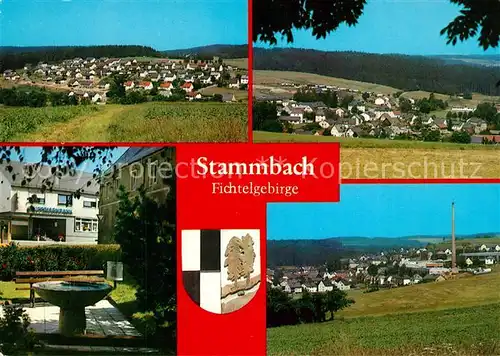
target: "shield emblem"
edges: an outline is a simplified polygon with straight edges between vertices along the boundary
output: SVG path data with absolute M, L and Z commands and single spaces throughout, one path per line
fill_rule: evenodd
M 259 230 L 231 230 L 183 230 L 181 234 L 182 254 L 181 258 L 183 285 L 186 291 L 193 301 L 203 309 L 216 314 L 225 314 L 238 310 L 250 302 L 260 286 L 261 278 L 260 236 Z

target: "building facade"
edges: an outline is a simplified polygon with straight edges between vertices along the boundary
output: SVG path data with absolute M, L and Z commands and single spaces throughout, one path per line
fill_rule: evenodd
M 57 178 L 51 178 L 50 166 L 41 166 L 32 173 L 28 174 L 30 165 L 17 162 L 11 162 L 12 171 L 8 171 L 6 164 L 0 165 L 0 210 L 1 242 L 6 243 L 13 241 L 33 241 L 62 242 L 74 244 L 93 244 L 97 242 L 98 224 L 98 186 L 91 174 L 79 171 Z M 47 178 L 53 181 L 52 188 L 43 190 L 43 182 Z M 77 200 L 73 194 L 79 189 L 85 190 Z M 22 184 L 26 177 L 31 177 L 26 181 Z
M 113 166 L 105 172 L 101 182 L 99 212 L 100 219 L 99 230 L 99 243 L 109 243 L 113 242 L 113 233 L 116 216 L 119 206 L 119 199 L 118 194 L 121 186 L 132 196 L 137 195 L 141 186 L 145 190 L 147 195 L 159 203 L 165 202 L 171 187 L 169 178 L 176 173 L 172 171 L 175 166 L 175 152 L 173 147 L 131 147 L 117 160 Z

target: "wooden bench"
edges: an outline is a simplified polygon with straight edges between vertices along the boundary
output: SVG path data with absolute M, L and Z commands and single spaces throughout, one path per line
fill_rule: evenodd
M 30 299 L 31 307 L 34 307 L 35 301 L 35 292 L 33 288 L 33 284 L 41 282 L 52 281 L 72 281 L 95 282 L 101 282 L 105 281 L 103 270 L 81 270 L 77 271 L 44 271 L 22 272 L 16 272 L 15 284 L 29 284 L 29 287 L 16 287 L 16 290 L 30 290 Z

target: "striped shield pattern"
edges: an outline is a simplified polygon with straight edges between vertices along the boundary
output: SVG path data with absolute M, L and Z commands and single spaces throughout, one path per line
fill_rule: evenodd
M 259 230 L 226 230 L 181 230 L 181 258 L 183 285 L 193 302 L 206 311 L 218 314 L 223 314 L 238 310 L 249 302 L 254 296 L 260 285 L 261 274 L 260 269 L 260 235 Z

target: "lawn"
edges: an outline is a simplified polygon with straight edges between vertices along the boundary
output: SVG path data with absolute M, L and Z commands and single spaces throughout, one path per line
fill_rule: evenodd
M 457 248 L 461 248 L 464 244 L 466 246 L 470 245 L 479 247 L 483 244 L 490 245 L 500 245 L 500 236 L 495 237 L 485 238 L 462 239 L 457 239 L 456 244 Z M 436 249 L 444 249 L 451 248 L 451 240 L 447 240 L 443 242 L 442 240 L 436 242 Z M 457 251 L 460 252 L 460 250 Z
M 395 314 L 376 317 L 361 317 L 316 324 L 306 324 L 268 329 L 267 355 L 337 355 L 348 356 L 425 355 L 500 355 L 500 302 L 487 305 L 465 308 L 457 308 L 435 311 Z M 419 299 L 426 299 L 425 294 Z M 414 295 L 414 299 L 420 298 Z
M 284 82 L 292 82 L 296 84 L 308 84 L 331 85 L 364 91 L 370 91 L 378 93 L 389 94 L 397 92 L 398 89 L 378 84 L 361 82 L 352 80 L 331 77 L 308 73 L 287 71 L 254 70 L 254 84 L 261 85 L 273 85 L 280 84 Z
M 500 166 L 498 162 L 500 155 L 500 146 L 485 145 L 442 143 L 396 140 L 353 138 L 339 138 L 328 136 L 298 135 L 253 131 L 253 142 L 339 142 L 341 146 L 341 178 L 346 179 L 361 179 L 390 178 L 403 179 L 410 178 L 414 179 L 455 178 L 498 178 L 500 174 Z
M 231 66 L 234 66 L 240 69 L 248 69 L 248 58 L 237 58 L 233 59 L 224 59 L 224 63 Z
M 496 287 L 500 282 L 500 272 L 496 271 L 490 274 L 471 276 L 445 281 L 397 288 L 369 293 L 350 291 L 349 295 L 357 303 L 336 314 L 336 319 L 332 322 L 281 327 L 268 329 L 268 355 L 330 355 L 334 354 L 347 356 L 364 355 L 438 355 L 442 354 L 467 355 L 500 355 L 500 289 Z
M 179 103 L 151 102 L 137 105 L 118 105 L 30 108 L 12 108 L 0 107 L 0 141 L 53 142 L 89 141 L 96 142 L 122 142 L 139 141 L 162 142 L 247 142 L 247 115 L 248 109 L 246 103 Z
M 210 96 L 216 94 L 221 94 L 219 95 L 228 94 L 234 94 L 237 101 L 238 100 L 247 100 L 248 98 L 248 92 L 249 91 L 230 88 L 222 88 L 215 86 L 210 86 L 212 87 L 208 87 L 201 89 L 200 88 L 200 93 L 204 95 Z

